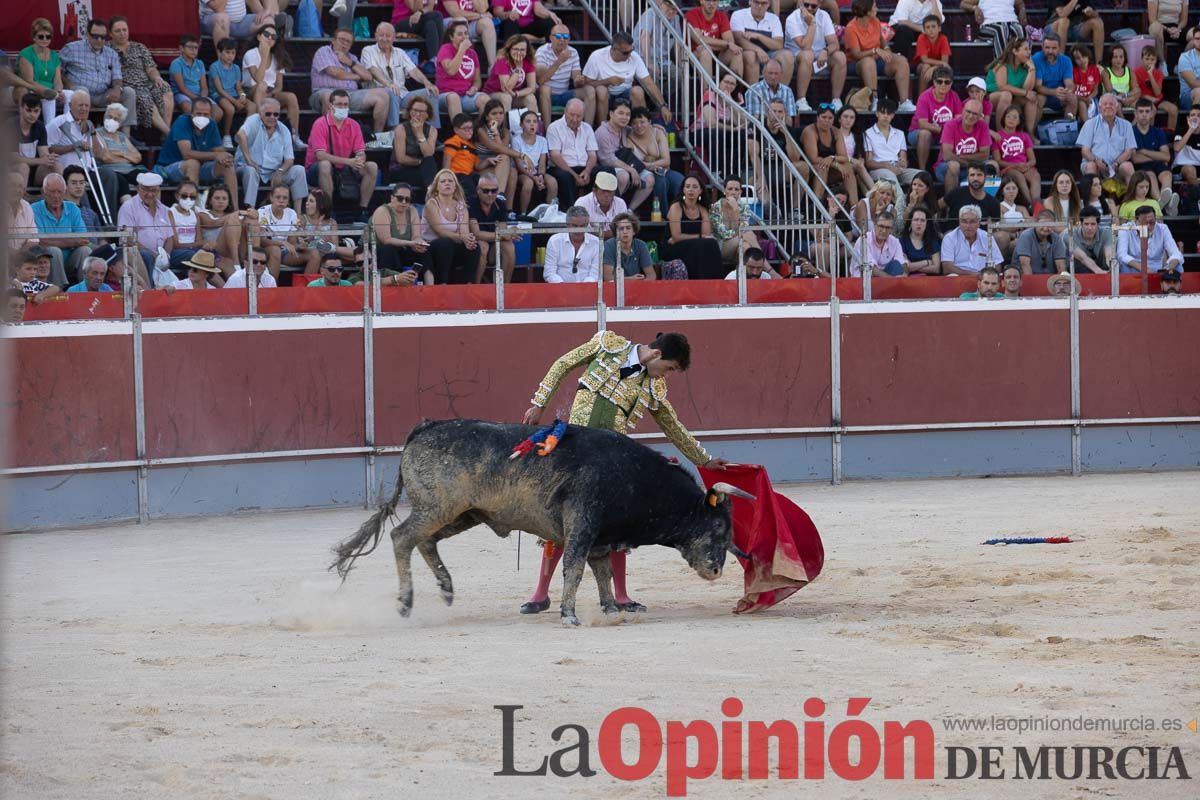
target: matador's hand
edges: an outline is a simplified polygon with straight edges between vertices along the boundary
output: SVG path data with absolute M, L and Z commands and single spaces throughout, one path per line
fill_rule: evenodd
M 525 413 L 523 417 L 523 423 L 529 425 L 533 425 L 538 423 L 543 409 L 535 405 L 529 408 Z

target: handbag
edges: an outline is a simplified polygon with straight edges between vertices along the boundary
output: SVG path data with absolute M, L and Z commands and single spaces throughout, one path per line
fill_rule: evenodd
M 1044 144 L 1059 146 L 1073 146 L 1076 142 L 1079 132 L 1079 124 L 1077 120 L 1058 119 L 1039 123 L 1037 127 L 1039 140 Z
M 643 161 L 628 147 L 620 147 L 615 150 L 614 154 L 617 159 L 632 166 L 639 174 L 647 170 L 647 168 Z

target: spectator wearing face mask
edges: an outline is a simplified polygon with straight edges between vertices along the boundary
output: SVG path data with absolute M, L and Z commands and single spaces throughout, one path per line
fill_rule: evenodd
M 192 113 L 179 116 L 171 126 L 171 133 L 164 143 L 154 170 L 159 175 L 171 182 L 190 181 L 194 183 L 212 184 L 219 176 L 236 196 L 237 179 L 233 156 L 221 146 L 221 136 L 217 126 L 212 125 L 212 101 L 206 97 L 197 97 L 192 104 Z

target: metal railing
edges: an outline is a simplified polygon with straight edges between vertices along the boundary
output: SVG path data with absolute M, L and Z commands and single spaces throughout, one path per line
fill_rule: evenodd
M 686 150 L 712 184 L 721 187 L 726 178 L 739 177 L 746 188 L 744 200 L 758 229 L 774 242 L 785 259 L 805 250 L 814 238 L 801 229 L 825 222 L 832 249 L 848 251 L 851 245 L 844 232 L 837 227 L 827 207 L 797 167 L 796 154 L 812 176 L 817 174 L 785 124 L 778 124 L 748 112 L 744 104 L 721 88 L 722 81 L 735 80 L 734 94 L 748 90 L 746 83 L 702 43 L 697 44 L 697 52 L 705 51 L 713 66 L 713 73 L 706 69 L 693 51 L 687 24 L 672 6 L 665 8 L 655 0 L 650 0 L 633 26 L 634 46 L 672 108 Z M 618 30 L 628 30 L 628 0 L 585 0 L 585 9 L 609 38 Z

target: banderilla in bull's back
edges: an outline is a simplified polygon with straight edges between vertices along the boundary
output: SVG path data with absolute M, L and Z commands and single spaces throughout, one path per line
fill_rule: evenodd
M 612 431 L 569 425 L 554 451 L 545 457 L 510 458 L 514 446 L 538 430 L 533 426 L 472 420 L 424 421 L 410 433 L 403 451 L 395 491 L 361 527 L 355 535 L 334 548 L 337 559 L 331 567 L 345 580 L 356 559 L 374 551 L 406 488 L 412 513 L 391 531 L 399 582 L 397 603 L 400 616 L 408 616 L 412 607 L 411 555 L 416 548 L 436 577 L 443 600 L 451 605 L 454 595 L 451 577 L 438 552 L 438 543 L 483 523 L 503 538 L 518 529 L 564 547 L 561 619 L 565 625 L 579 625 L 574 602 L 586 562 L 597 579 L 601 609 L 616 614 L 608 555 L 612 550 L 658 544 L 676 549 L 700 576 L 710 581 L 720 577 L 728 552 L 746 558 L 733 544 L 729 495 L 753 500 L 755 496 L 723 482 L 706 491 L 683 469 L 647 447 Z

